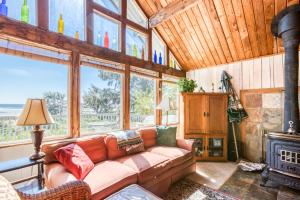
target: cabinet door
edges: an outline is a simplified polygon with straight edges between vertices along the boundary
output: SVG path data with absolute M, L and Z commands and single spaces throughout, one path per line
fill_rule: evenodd
M 186 134 L 201 133 L 205 133 L 207 129 L 207 119 L 205 116 L 205 114 L 207 106 L 207 97 L 204 95 L 187 95 L 185 99 L 185 132 Z
M 212 138 L 207 138 L 207 160 L 226 160 L 227 158 L 227 139 L 224 137 L 214 137 Z
M 212 134 L 223 134 L 227 133 L 227 105 L 228 97 L 224 95 L 210 95 L 209 97 L 209 101 L 208 122 L 209 126 L 208 124 L 209 133 Z
M 199 137 L 194 140 L 194 149 L 195 147 L 194 151 L 196 160 L 205 160 L 207 156 L 206 145 L 207 147 L 207 141 L 205 136 L 201 137 Z

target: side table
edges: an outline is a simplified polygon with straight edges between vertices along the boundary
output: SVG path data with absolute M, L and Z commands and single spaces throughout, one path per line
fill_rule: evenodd
M 0 163 L 0 173 L 3 173 L 13 171 L 20 169 L 37 165 L 38 167 L 38 174 L 33 176 L 22 179 L 12 182 L 12 185 L 18 184 L 24 182 L 34 179 L 37 179 L 38 181 L 38 189 L 41 190 L 44 188 L 44 180 L 43 176 L 44 172 L 44 162 L 43 158 L 42 158 L 38 160 L 31 160 L 28 158 L 19 158 L 21 159 L 7 161 Z

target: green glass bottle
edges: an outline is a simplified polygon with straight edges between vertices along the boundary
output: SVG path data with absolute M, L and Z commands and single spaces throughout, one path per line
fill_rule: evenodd
M 27 23 L 29 22 L 29 8 L 27 4 L 27 0 L 24 0 L 24 2 L 21 9 L 21 21 Z
M 137 57 L 137 45 L 135 43 L 133 46 L 133 51 L 132 55 L 135 57 Z
M 64 23 L 63 18 L 61 13 L 60 16 L 60 17 L 58 21 L 58 33 L 59 33 L 63 34 L 64 32 Z

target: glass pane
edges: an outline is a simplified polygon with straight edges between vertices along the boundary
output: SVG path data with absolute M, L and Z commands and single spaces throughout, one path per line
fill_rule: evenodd
M 52 31 L 59 32 L 71 37 L 76 38 L 76 32 L 78 32 L 78 38 L 81 40 L 85 40 L 85 0 L 70 0 L 66 1 L 56 0 L 50 0 L 49 3 L 49 29 Z
M 170 54 L 170 60 L 169 67 L 174 68 L 179 70 L 183 69 L 182 68 L 175 57 L 174 56 L 170 51 L 169 56 Z
M 94 35 L 94 44 L 98 45 L 99 46 L 109 48 L 116 51 L 120 51 L 120 23 L 117 22 L 97 13 L 93 13 L 94 21 Z
M 127 18 L 132 21 L 146 28 L 148 28 L 148 19 L 143 12 L 136 2 L 135 0 L 127 0 Z
M 68 68 L 64 65 L 33 60 L 21 57 L 13 56 L 4 54 L 0 54 L 1 63 L 0 64 L 0 72 L 1 76 L 0 83 L 0 106 L 0 143 L 7 142 L 14 142 L 26 139 L 30 139 L 30 132 L 33 128 L 29 126 L 16 126 L 16 121 L 23 108 L 25 103 L 28 98 L 42 98 L 46 99 L 48 110 L 54 119 L 55 123 L 48 126 L 43 126 L 46 137 L 49 136 L 66 135 L 68 132 L 67 127 L 67 102 Z
M 179 92 L 177 84 L 176 84 L 164 82 L 162 84 L 162 101 L 161 105 L 165 105 L 163 109 L 162 107 L 162 124 L 167 124 L 165 125 L 171 124 L 178 123 L 178 118 L 179 98 Z
M 7 12 L 7 16 L 13 18 L 17 20 L 23 21 L 33 25 L 35 25 L 37 24 L 36 13 L 36 0 L 12 0 L 6 0 Z M 5 2 L 2 0 L 2 4 L 3 3 Z
M 166 63 L 166 46 L 162 40 L 159 37 L 154 30 L 152 33 L 152 48 L 153 62 L 156 63 L 163 65 L 167 64 Z
M 210 157 L 223 157 L 224 141 L 224 139 L 222 138 L 209 138 L 209 148 L 208 153 Z
M 121 83 L 122 75 L 90 67 L 85 67 L 81 67 L 81 103 L 80 118 L 81 134 L 91 134 L 106 133 L 113 130 L 120 130 L 122 126 L 121 107 L 121 91 L 122 86 Z
M 150 79 L 135 75 L 131 75 L 130 86 L 130 120 L 131 128 L 137 128 L 139 127 L 155 125 L 155 104 L 156 106 L 155 99 L 155 80 Z
M 148 60 L 148 40 L 147 36 L 134 30 L 131 28 L 127 27 L 126 30 L 126 54 L 131 56 L 136 57 L 140 59 Z
M 104 7 L 118 14 L 122 13 L 121 12 L 121 1 L 119 0 L 95 0 L 93 1 Z
M 202 138 L 197 138 L 196 140 L 195 138 L 194 144 L 195 152 L 195 156 L 199 157 L 203 157 L 204 155 L 204 149 L 205 151 L 204 146 L 204 139 Z

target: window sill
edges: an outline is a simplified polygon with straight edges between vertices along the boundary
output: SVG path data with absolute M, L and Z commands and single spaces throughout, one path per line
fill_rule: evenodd
M 29 139 L 25 140 L 19 141 L 18 142 L 14 142 L 4 143 L 0 144 L 0 149 L 5 148 L 17 146 L 32 144 L 32 141 Z M 64 135 L 66 136 L 58 136 L 46 137 L 44 140 L 43 138 L 43 143 L 45 142 L 58 141 L 73 138 L 69 135 Z

